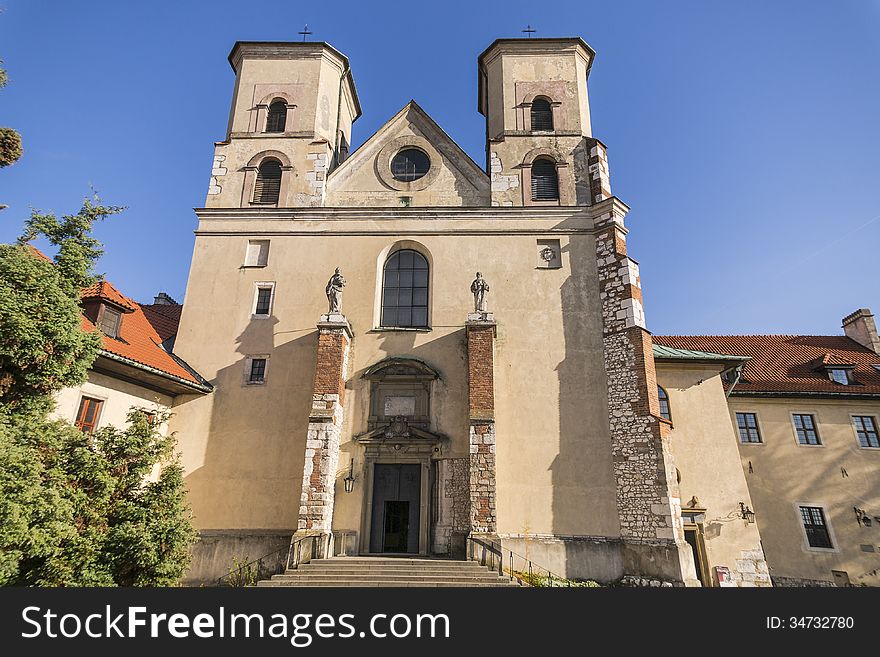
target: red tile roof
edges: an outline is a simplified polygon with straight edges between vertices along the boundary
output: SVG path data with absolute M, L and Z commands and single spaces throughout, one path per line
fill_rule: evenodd
M 745 365 L 741 381 L 736 384 L 733 394 L 766 393 L 797 394 L 819 394 L 880 395 L 880 372 L 873 366 L 880 363 L 880 356 L 845 336 L 767 335 L 747 335 L 743 336 L 653 336 L 654 343 L 670 347 L 752 357 Z M 822 369 L 823 363 L 827 365 L 853 365 L 852 375 L 858 385 L 844 385 L 831 381 Z
M 182 305 L 178 304 L 139 304 L 147 319 L 160 336 L 163 342 L 175 336 L 177 332 L 182 310 Z
M 109 353 L 196 385 L 203 389 L 211 387 L 205 381 L 162 347 L 162 343 L 176 335 L 182 307 L 178 304 L 154 305 L 141 305 L 123 294 L 108 281 L 99 281 L 81 291 L 81 299 L 102 299 L 126 310 L 121 319 L 118 339 L 102 335 L 102 350 Z M 95 325 L 87 316 L 81 315 L 81 327 L 87 331 L 98 331 Z M 38 249 L 29 244 L 34 255 L 47 261 L 54 262 Z
M 106 281 L 100 281 L 82 290 L 81 296 L 83 299 L 98 298 L 112 303 L 123 308 L 128 312 L 134 312 L 139 304 L 126 297 L 110 283 Z
M 192 383 L 201 385 L 205 383 L 161 346 L 164 341 L 176 334 L 180 311 L 179 306 L 162 314 L 155 311 L 151 305 L 143 307 L 124 295 L 108 282 L 104 281 L 92 286 L 83 291 L 83 298 L 93 298 L 97 296 L 132 310 L 122 316 L 118 339 L 104 335 L 102 347 L 106 351 Z M 85 330 L 98 330 L 87 317 L 82 316 L 82 325 Z

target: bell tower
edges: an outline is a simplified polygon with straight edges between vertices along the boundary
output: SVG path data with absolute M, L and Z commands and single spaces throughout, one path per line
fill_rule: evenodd
M 361 113 L 348 58 L 325 42 L 240 42 L 235 44 L 228 58 L 236 77 L 226 139 L 215 144 L 215 154 L 205 207 L 313 207 L 323 205 L 326 175 L 347 156 L 352 124 Z
M 611 196 L 604 145 L 592 138 L 587 82 L 595 51 L 580 38 L 536 38 L 532 39 L 498 39 L 479 56 L 479 110 L 487 120 L 487 162 L 493 206 L 565 206 L 590 205 Z

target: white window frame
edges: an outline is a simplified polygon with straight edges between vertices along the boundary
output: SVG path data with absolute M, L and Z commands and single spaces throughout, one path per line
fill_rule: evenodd
M 764 429 L 761 423 L 760 415 L 756 410 L 742 409 L 733 409 L 732 422 L 736 437 L 739 445 L 752 446 L 766 445 Z M 759 442 L 744 442 L 741 437 L 739 432 L 739 428 L 736 416 L 738 413 L 754 415 L 760 440 Z
M 804 547 L 809 552 L 813 552 L 823 554 L 840 553 L 839 544 L 833 529 L 830 519 L 827 505 L 818 502 L 802 501 L 794 502 L 794 510 L 796 514 L 797 521 L 800 528 Z M 810 545 L 806 530 L 801 513 L 801 507 L 812 507 L 821 508 L 825 522 L 825 526 L 832 544 L 831 548 L 814 547 Z
M 243 375 L 243 385 L 248 386 L 261 386 L 266 384 L 268 380 L 270 354 L 252 354 L 245 357 L 245 367 Z M 263 379 L 259 381 L 252 381 L 250 377 L 251 375 L 252 365 L 253 361 L 259 359 L 264 359 L 266 363 L 264 371 Z
M 255 282 L 254 287 L 253 301 L 251 311 L 251 317 L 254 319 L 266 319 L 271 317 L 274 307 L 275 289 L 276 283 L 273 281 L 261 281 L 259 282 Z M 270 289 L 269 311 L 265 314 L 257 314 L 257 307 L 259 296 L 259 291 L 262 289 Z
M 853 435 L 857 446 L 859 449 L 870 450 L 880 450 L 880 447 L 864 446 L 860 444 L 854 421 L 854 417 L 871 417 L 874 423 L 875 430 L 880 432 L 880 423 L 878 423 L 878 419 L 880 419 L 880 413 L 874 412 L 850 412 L 850 425 L 853 431 Z
M 798 447 L 811 448 L 821 448 L 825 446 L 823 435 L 819 428 L 820 424 L 818 414 L 815 410 L 792 410 L 790 413 L 790 425 L 792 429 L 792 433 L 795 443 Z M 810 444 L 800 443 L 797 433 L 797 429 L 794 422 L 794 415 L 808 415 L 812 417 L 814 429 L 819 443 L 814 445 Z
M 270 248 L 270 240 L 267 239 L 263 240 L 247 240 L 243 268 L 260 268 L 267 267 Z M 255 260 L 254 262 L 250 262 L 251 245 L 258 245 L 258 249 Z M 265 255 L 264 259 L 261 261 L 261 255 Z M 265 245 L 265 253 L 264 253 L 262 245 Z

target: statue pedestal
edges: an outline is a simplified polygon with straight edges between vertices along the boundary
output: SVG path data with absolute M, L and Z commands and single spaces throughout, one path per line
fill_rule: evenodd
M 494 317 L 494 313 L 486 311 L 480 311 L 476 312 L 468 313 L 467 318 L 468 323 L 476 322 L 491 323 L 495 323 Z
M 327 313 L 321 315 L 317 326 L 319 330 L 324 329 L 340 329 L 345 332 L 349 340 L 352 338 L 352 330 L 350 324 L 345 316 L 340 313 Z

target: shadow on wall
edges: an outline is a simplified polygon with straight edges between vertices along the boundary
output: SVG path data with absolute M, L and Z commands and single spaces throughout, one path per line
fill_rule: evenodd
M 601 303 L 596 293 L 597 275 L 594 241 L 589 236 L 572 236 L 563 252 L 572 273 L 560 288 L 565 355 L 557 367 L 559 386 L 559 452 L 551 467 L 553 487 L 553 533 L 567 538 L 550 549 L 561 554 L 555 559 L 563 569 L 558 573 L 568 577 L 612 581 L 622 575 L 622 559 L 618 546 L 598 537 L 619 535 L 616 501 L 616 484 L 612 468 L 602 330 Z
M 374 361 L 364 363 L 361 369 L 349 371 L 346 392 L 346 412 L 352 415 L 343 432 L 337 479 L 346 476 L 351 457 L 355 460 L 356 477 L 364 477 L 366 472 L 357 473 L 358 467 L 363 468 L 364 459 L 362 450 L 350 438 L 367 431 L 370 412 L 370 382 L 362 377 L 366 369 L 387 358 L 395 357 L 412 358 L 425 362 L 440 371 L 441 377 L 433 382 L 430 404 L 430 431 L 447 435 L 451 440 L 443 453 L 436 455 L 442 458 L 468 458 L 468 419 L 466 339 L 465 329 L 461 328 L 435 337 L 436 333 L 426 342 L 416 345 L 417 337 L 424 334 L 408 331 L 389 331 L 376 334 L 379 348 Z M 461 505 L 470 503 L 465 490 L 463 499 L 455 498 L 456 508 L 448 514 L 459 520 L 451 530 L 463 551 L 467 527 L 461 525 L 469 516 L 469 508 L 462 512 Z M 430 498 L 428 524 L 429 530 L 428 545 L 434 546 L 433 528 L 439 516 L 435 504 L 441 501 L 437 495 L 436 470 L 432 467 L 429 484 Z M 356 504 L 366 504 L 364 488 L 356 485 L 352 501 Z M 361 516 L 359 511 L 357 526 L 344 529 L 361 532 Z M 450 354 L 456 354 L 454 362 L 450 362 Z
M 297 523 L 304 454 L 304 443 L 311 401 L 318 331 L 313 327 L 276 334 L 277 319 L 273 316 L 266 319 L 253 319 L 236 339 L 236 352 L 242 356 L 233 364 L 220 370 L 212 382 L 215 387 L 207 442 L 201 466 L 185 477 L 194 514 L 207 539 L 195 545 L 193 565 L 186 581 L 209 583 L 229 571 L 234 560 L 256 559 L 289 543 Z M 268 355 L 265 384 L 248 385 L 247 356 Z
M 836 437 L 826 440 L 830 431 L 823 432 L 819 421 L 819 436 L 826 447 L 820 448 L 798 446 L 790 422 L 784 432 L 768 432 L 762 435 L 763 444 L 739 449 L 765 557 L 774 586 L 796 585 L 801 581 L 833 581 L 832 570 L 845 571 L 853 585 L 878 585 L 873 554 L 861 552 L 861 543 L 869 543 L 870 530 L 858 525 L 853 507 L 870 508 L 876 498 L 876 479 L 854 439 L 841 449 Z M 796 502 L 823 504 L 827 522 L 831 529 L 836 552 L 809 551 Z M 802 459 L 809 458 L 809 467 L 797 467 L 792 465 L 792 450 L 802 450 Z M 845 431 L 852 431 L 848 424 Z

